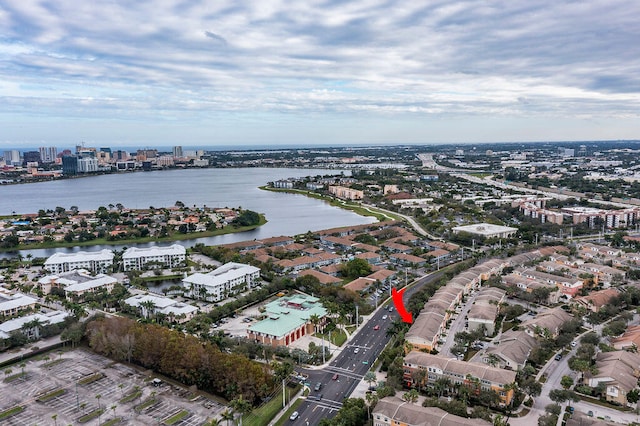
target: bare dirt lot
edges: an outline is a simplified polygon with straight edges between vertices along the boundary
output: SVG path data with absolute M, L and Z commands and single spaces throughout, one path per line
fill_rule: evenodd
M 4 374 L 0 378 L 0 422 L 4 425 L 103 425 L 113 419 L 120 419 L 110 424 L 144 425 L 159 424 L 190 425 L 199 426 L 216 416 L 225 408 L 220 402 L 180 386 L 163 381 L 153 384 L 155 376 L 82 349 L 55 352 L 25 361 L 23 367 L 19 363 L 3 369 Z

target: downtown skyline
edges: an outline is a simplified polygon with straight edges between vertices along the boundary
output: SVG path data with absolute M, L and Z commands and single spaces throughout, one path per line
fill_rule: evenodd
M 136 4 L 119 0 L 100 4 L 70 1 L 8 1 L 0 5 L 0 149 L 45 146 L 69 146 L 82 143 L 99 146 L 250 146 L 413 144 L 639 139 L 640 131 L 640 35 L 636 23 L 640 15 L 640 4 L 618 1 L 554 2 L 444 1 L 404 3 L 369 0 L 353 2 L 258 2 L 152 1 Z

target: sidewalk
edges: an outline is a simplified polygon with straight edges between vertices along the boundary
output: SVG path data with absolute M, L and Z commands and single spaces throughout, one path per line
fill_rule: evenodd
M 60 334 L 49 338 L 39 340 L 17 348 L 0 353 L 0 364 L 18 362 L 25 358 L 27 358 L 34 355 L 35 350 L 39 351 L 44 350 L 49 347 L 55 347 L 61 343 Z

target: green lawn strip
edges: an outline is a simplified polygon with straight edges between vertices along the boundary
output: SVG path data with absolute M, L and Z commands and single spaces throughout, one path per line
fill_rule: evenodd
M 5 383 L 9 383 L 21 378 L 26 375 L 21 372 L 7 377 L 3 380 Z
M 102 426 L 110 426 L 118 424 L 123 420 L 119 417 L 117 417 L 115 418 L 110 420 L 104 423 L 102 423 Z
M 95 373 L 91 375 L 83 378 L 78 381 L 79 384 L 84 385 L 90 384 L 103 378 L 105 376 L 101 373 Z
M 105 408 L 100 408 L 102 409 L 97 409 L 79 418 L 78 421 L 80 423 L 85 423 L 101 415 L 105 412 Z
M 41 396 L 37 397 L 36 401 L 41 402 L 46 402 L 58 396 L 62 395 L 66 393 L 66 389 L 56 389 Z
M 341 330 L 332 330 L 331 333 L 331 343 L 337 346 L 341 346 L 346 342 L 347 338 L 346 334 Z M 322 335 L 328 343 L 329 340 L 329 333 L 317 334 L 316 336 L 320 338 L 321 338 Z
M 275 416 L 279 413 L 282 408 L 282 392 L 281 385 L 275 393 L 274 391 L 274 396 L 269 401 L 253 410 L 253 411 L 243 417 L 243 426 L 267 426 Z
M 19 413 L 23 411 L 25 407 L 20 406 L 16 406 L 0 412 L 0 420 L 3 420 L 9 417 Z
M 169 426 L 174 424 L 180 421 L 186 417 L 190 415 L 190 412 L 186 410 L 182 410 L 163 421 L 163 424 Z
M 130 402 L 142 395 L 142 391 L 140 390 L 136 391 L 135 391 L 125 396 L 121 399 L 118 402 L 122 404 Z
M 148 398 L 148 399 L 134 407 L 135 411 L 140 412 L 158 402 L 156 398 Z
M 68 359 L 66 359 L 61 358 L 56 360 L 43 364 L 44 367 L 49 368 L 56 365 L 66 361 Z
M 292 413 L 297 410 L 298 407 L 302 404 L 303 400 L 304 399 L 298 398 L 286 412 L 281 417 L 275 424 L 275 426 L 280 426 L 284 424 L 289 421 L 289 418 Z

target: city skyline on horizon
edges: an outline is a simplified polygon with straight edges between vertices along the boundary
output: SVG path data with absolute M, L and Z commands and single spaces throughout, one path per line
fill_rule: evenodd
M 93 146 L 285 146 L 304 145 L 329 146 L 462 144 L 637 140 L 640 136 L 640 34 L 636 23 L 640 16 L 640 4 L 617 1 L 554 2 L 440 1 L 399 4 L 378 0 L 361 0 L 345 4 L 330 0 L 289 4 L 275 0 L 253 3 L 155 0 L 135 5 L 119 0 L 100 5 L 69 0 L 6 1 L 0 7 L 0 149 L 70 145 L 84 141 Z

